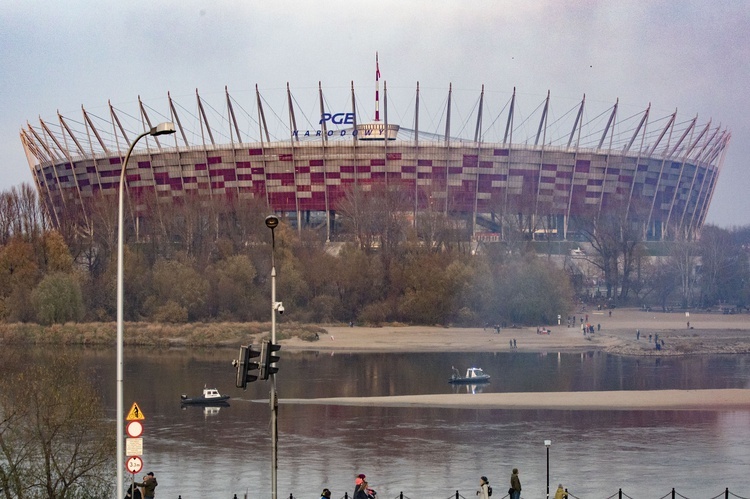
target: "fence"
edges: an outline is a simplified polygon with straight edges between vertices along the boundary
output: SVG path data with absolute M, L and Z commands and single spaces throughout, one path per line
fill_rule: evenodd
M 708 499 L 728 499 L 732 498 L 739 499 L 750 499 L 748 496 L 742 496 L 730 491 L 728 487 L 722 492 Z M 694 499 L 677 492 L 673 487 L 670 492 L 656 499 Z M 627 494 L 620 488 L 617 492 L 603 499 L 635 499 Z M 453 494 L 444 499 L 467 499 L 457 491 Z M 565 497 L 569 499 L 583 499 L 566 490 L 565 488 Z M 246 493 L 241 496 L 234 494 L 232 499 L 249 499 L 249 495 Z M 394 499 L 411 499 L 401 491 Z M 287 499 L 302 499 L 302 497 L 295 496 L 291 492 Z M 496 499 L 506 499 L 510 495 L 506 493 L 505 495 L 496 497 Z M 347 492 L 341 499 L 351 499 Z M 185 499 L 197 499 L 185 495 Z M 314 497 L 307 497 L 304 499 L 319 499 Z M 183 495 L 179 495 L 177 499 L 183 499 Z M 699 499 L 707 499 L 705 498 L 696 498 Z M 525 499 L 522 495 L 521 499 Z

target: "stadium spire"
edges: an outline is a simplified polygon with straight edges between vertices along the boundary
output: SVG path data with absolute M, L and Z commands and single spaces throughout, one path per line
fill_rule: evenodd
M 379 83 L 380 75 L 378 57 L 378 53 L 376 50 L 376 71 L 375 78 L 376 82 L 375 103 L 375 122 L 380 122 L 379 113 Z

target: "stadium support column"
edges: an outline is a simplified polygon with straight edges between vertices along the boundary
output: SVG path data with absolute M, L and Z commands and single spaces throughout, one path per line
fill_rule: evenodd
M 716 157 L 712 160 L 716 162 L 712 176 L 710 188 L 706 202 L 706 206 L 702 211 L 702 216 L 698 223 L 701 228 L 705 222 L 705 218 L 713 196 L 717 179 L 721 172 L 728 147 L 731 138 L 731 134 L 726 128 L 721 141 L 720 150 L 718 153 L 718 162 Z
M 664 149 L 661 162 L 659 175 L 655 186 L 648 218 L 645 228 L 646 228 L 646 235 L 647 235 L 652 223 L 653 214 L 662 179 L 667 157 L 674 127 L 677 111 L 676 109 L 658 139 L 653 145 L 648 153 L 648 157 L 652 157 L 651 156 L 666 133 L 669 129 L 669 135 L 667 139 L 667 143 Z M 655 230 L 651 232 L 653 236 L 657 235 Z M 663 230 L 659 230 L 661 236 L 663 239 Z
M 58 117 L 61 128 L 67 131 L 67 135 L 63 133 L 64 146 L 65 144 L 64 152 L 70 164 L 75 165 L 69 151 L 66 137 L 69 136 L 76 146 L 78 150 L 83 157 L 86 157 L 86 154 L 75 136 L 67 125 L 59 111 L 58 113 Z M 80 187 L 80 183 L 76 172 L 76 168 L 72 165 L 71 170 L 79 200 L 81 204 L 82 211 L 86 225 L 90 227 L 87 212 L 84 205 Z
M 680 166 L 678 178 L 673 190 L 673 196 L 669 206 L 669 211 L 665 222 L 666 230 L 670 231 L 670 222 L 672 213 L 678 194 L 684 168 L 688 153 L 686 152 L 683 156 Z M 670 152 L 668 156 L 670 159 L 679 149 L 682 145 L 682 143 L 688 134 L 690 135 L 686 149 L 690 151 L 690 146 L 695 129 L 695 125 L 697 121 L 697 115 L 696 115 L 689 126 L 685 131 L 680 139 Z M 674 237 L 677 234 L 673 234 Z
M 643 128 L 643 132 L 641 136 L 641 142 L 635 164 L 631 184 L 630 192 L 625 213 L 625 220 L 629 220 L 630 208 L 639 167 L 640 160 L 643 153 L 643 147 L 645 140 L 648 123 L 648 119 L 651 105 L 649 104 L 641 121 L 628 146 L 628 150 L 637 136 L 641 128 Z
M 682 233 L 682 235 L 689 237 L 690 235 L 689 231 L 685 231 L 684 224 L 684 218 L 688 208 L 691 195 L 697 173 L 697 157 L 694 163 L 694 171 L 690 181 L 690 185 L 687 191 L 687 196 L 685 200 L 683 210 L 678 227 L 678 231 Z M 689 150 L 686 154 L 686 162 L 690 160 L 690 156 L 697 145 L 702 141 L 704 136 L 710 129 L 711 121 L 709 121 L 691 146 Z
M 481 143 L 481 133 L 484 90 L 484 85 L 482 85 L 478 110 L 477 121 L 475 130 L 474 141 L 476 145 L 477 155 L 476 165 L 475 186 L 472 225 L 472 232 L 471 237 L 473 241 L 476 237 L 477 227 L 478 197 L 479 193 L 480 167 Z
M 610 129 L 611 129 L 609 145 L 608 150 L 606 154 L 605 161 L 604 176 L 602 182 L 600 197 L 599 208 L 597 214 L 597 219 L 600 217 L 602 209 L 604 196 L 606 188 L 606 182 L 608 174 L 614 133 L 614 127 L 612 126 L 616 119 L 618 105 L 619 103 L 619 97 L 614 105 L 613 109 L 598 145 L 597 149 L 601 150 L 603 144 Z
M 572 207 L 572 203 L 575 181 L 575 175 L 582 123 L 582 116 L 585 104 L 585 95 L 584 93 L 573 128 L 571 132 L 567 146 L 569 149 L 577 129 L 578 132 L 576 140 L 575 151 L 573 158 L 573 165 L 572 167 L 571 182 L 567 210 L 565 223 L 564 226 L 564 236 L 566 240 L 570 221 L 570 215 Z
M 535 141 L 535 146 L 537 146 L 541 135 L 542 142 L 539 159 L 539 164 L 537 182 L 537 190 L 534 211 L 533 227 L 536 227 L 536 221 L 538 217 L 539 200 L 541 191 L 541 183 L 544 160 L 545 145 L 546 139 L 547 118 L 550 98 L 550 91 L 548 91 L 543 111 Z M 532 234 L 532 239 L 534 239 L 534 234 Z M 549 227 L 545 227 L 545 229 L 549 229 Z
M 297 224 L 297 231 L 300 235 L 302 223 L 299 199 L 299 186 L 297 177 L 296 150 L 295 143 L 299 144 L 299 138 L 297 132 L 296 119 L 293 106 L 293 102 L 290 90 L 289 84 L 287 81 L 287 98 L 289 111 L 290 133 L 291 139 L 293 172 L 294 178 L 295 200 L 295 205 Z
M 359 184 L 358 179 L 359 175 L 358 168 L 358 124 L 356 110 L 356 100 L 353 80 L 351 82 L 351 100 L 353 120 L 352 147 L 353 169 L 352 173 L 353 177 L 353 188 L 352 195 L 355 213 L 358 213 L 359 207 Z
M 415 125 L 414 138 L 415 160 L 415 174 L 414 197 L 414 219 L 413 223 L 415 230 L 417 226 L 418 204 L 419 200 L 419 128 L 419 82 L 417 82 L 416 88 L 415 117 L 414 121 Z
M 508 147 L 508 158 L 506 172 L 505 186 L 503 196 L 504 196 L 502 210 L 501 223 L 500 228 L 501 232 L 501 236 L 504 240 L 504 233 L 505 219 L 507 210 L 509 186 L 509 180 L 510 168 L 512 160 L 512 143 L 514 119 L 514 112 L 516 93 L 516 89 L 514 86 L 503 141 Z
M 451 108 L 452 82 L 449 86 L 449 90 L 447 102 L 446 120 L 444 141 L 445 149 L 445 193 L 444 212 L 446 216 L 448 212 L 448 200 L 449 190 L 448 186 L 449 164 L 451 156 L 450 151 L 450 126 Z
M 707 141 L 697 156 L 695 163 L 695 171 L 693 185 L 691 185 L 691 193 L 692 193 L 695 180 L 697 177 L 701 163 L 707 164 L 713 152 L 713 147 L 709 148 L 709 147 L 713 142 L 720 130 L 718 126 L 715 131 Z M 699 188 L 690 220 L 688 224 L 688 232 L 695 234 L 697 227 L 694 222 L 696 212 L 699 208 L 701 197 L 707 176 L 708 176 L 708 165 L 707 165 Z
M 53 215 L 58 228 L 60 225 L 60 219 L 53 198 L 52 191 L 48 185 L 46 176 L 41 167 L 41 162 L 48 158 L 51 163 L 55 163 L 48 155 L 48 149 L 29 123 L 27 130 L 23 130 L 21 136 L 24 147 L 31 172 L 35 180 L 35 185 L 44 185 L 46 193 L 46 201 L 44 205 Z M 31 157 L 35 157 L 40 166 L 38 172 L 34 166 L 34 162 Z M 64 198 L 61 191 L 58 189 L 59 196 L 62 200 L 62 206 L 64 206 Z M 41 195 L 41 189 L 37 190 Z
M 321 136 L 323 152 L 323 180 L 325 209 L 326 231 L 326 242 L 330 242 L 330 230 L 331 226 L 329 201 L 327 179 L 327 130 L 326 123 L 323 119 L 321 124 L 322 130 Z M 319 80 L 319 96 L 320 114 L 322 117 L 325 111 L 321 83 Z

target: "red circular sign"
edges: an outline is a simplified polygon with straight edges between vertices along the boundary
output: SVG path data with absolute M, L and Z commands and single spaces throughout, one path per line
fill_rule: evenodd
M 132 474 L 136 474 L 142 470 L 143 464 L 142 459 L 137 456 L 132 456 L 134 457 L 129 457 L 126 463 L 126 469 Z
M 130 421 L 126 427 L 126 431 L 129 437 L 134 438 L 140 437 L 143 431 L 143 424 L 139 421 Z

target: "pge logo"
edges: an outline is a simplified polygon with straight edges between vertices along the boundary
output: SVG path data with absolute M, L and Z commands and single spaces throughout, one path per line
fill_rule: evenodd
M 329 121 L 334 124 L 339 125 L 343 124 L 350 125 L 354 124 L 355 113 L 337 113 L 333 114 L 329 113 L 323 113 L 319 124 Z

